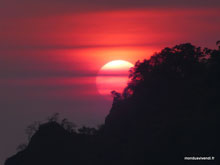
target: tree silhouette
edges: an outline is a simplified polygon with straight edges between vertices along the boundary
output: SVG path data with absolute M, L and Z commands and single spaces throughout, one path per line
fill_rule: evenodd
M 76 132 L 75 127 L 76 129 L 76 125 L 73 123 L 69 121 L 67 120 L 69 119 L 64 118 L 61 122 L 61 126 L 64 128 L 66 128 L 64 129 L 71 133 Z
M 84 126 L 78 129 L 79 134 L 88 135 L 92 135 L 96 134 L 97 130 L 94 128 L 86 127 Z
M 40 122 L 37 122 L 37 121 L 33 123 L 28 126 L 25 131 L 26 135 L 27 135 L 28 141 L 30 141 L 32 136 L 38 131 L 40 124 Z
M 47 118 L 48 122 L 59 122 L 59 120 L 60 114 L 58 113 L 54 113 L 53 115 Z
M 216 42 L 217 47 L 219 44 L 219 50 L 220 48 L 220 40 Z

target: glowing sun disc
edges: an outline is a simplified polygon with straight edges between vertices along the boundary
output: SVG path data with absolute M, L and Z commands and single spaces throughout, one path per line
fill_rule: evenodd
M 111 91 L 115 90 L 116 91 L 120 93 L 124 91 L 123 90 L 126 86 L 128 81 L 129 69 L 134 65 L 129 62 L 122 60 L 114 60 L 116 61 L 112 61 L 106 64 L 100 69 L 98 74 L 96 78 L 96 82 L 97 88 L 99 93 L 104 96 L 109 97 L 111 96 Z

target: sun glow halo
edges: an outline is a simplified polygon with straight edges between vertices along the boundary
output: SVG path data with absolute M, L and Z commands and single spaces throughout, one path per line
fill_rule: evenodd
M 106 64 L 100 69 L 96 78 L 96 82 L 97 88 L 99 92 L 102 95 L 106 97 L 104 98 L 111 98 L 111 91 L 115 90 L 116 91 L 120 93 L 122 93 L 124 88 L 126 87 L 128 81 L 129 69 L 134 65 L 129 62 L 122 60 L 114 60 L 116 61 L 112 61 Z

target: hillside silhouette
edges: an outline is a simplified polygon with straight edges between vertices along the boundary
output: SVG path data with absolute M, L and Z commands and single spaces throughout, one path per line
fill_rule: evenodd
M 123 93 L 111 92 L 114 98 L 111 110 L 106 119 L 104 125 L 98 129 L 85 127 L 76 130 L 73 124 L 64 119 L 62 122 L 58 122 L 54 116 L 45 123 L 40 125 L 34 132 L 29 131 L 30 136 L 30 140 L 27 146 L 23 147 L 17 154 L 7 159 L 5 165 L 95 165 L 185 165 L 204 164 L 215 165 L 219 164 L 218 132 L 219 132 L 217 120 L 219 116 L 220 104 L 219 100 L 220 92 L 220 47 L 217 49 L 202 48 L 194 46 L 189 43 L 185 43 L 169 48 L 164 48 L 161 52 L 155 53 L 152 57 L 141 62 L 139 60 L 130 71 L 130 81 Z M 188 161 L 183 159 L 189 156 L 194 156 L 215 157 L 215 160 L 197 161 Z

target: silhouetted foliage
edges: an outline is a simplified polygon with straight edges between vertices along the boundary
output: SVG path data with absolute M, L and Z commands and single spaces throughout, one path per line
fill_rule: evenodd
M 122 94 L 113 91 L 112 94 L 114 98 L 112 107 L 105 121 L 104 125 L 97 129 L 84 126 L 75 131 L 75 126 L 65 119 L 59 122 L 57 114 L 51 117 L 47 123 L 41 124 L 32 137 L 27 147 L 10 158 L 6 161 L 5 165 L 46 165 L 50 164 L 57 165 L 63 164 L 68 165 L 72 164 L 89 165 L 160 165 L 170 164 L 171 165 L 193 165 L 198 163 L 199 165 L 208 164 L 215 165 L 219 164 L 218 159 L 219 155 L 217 134 L 219 130 L 217 122 L 219 115 L 220 104 L 219 100 L 220 96 L 220 50 L 196 47 L 188 43 L 175 46 L 171 48 L 166 48 L 161 51 L 154 54 L 150 59 L 146 59 L 142 62 L 138 61 L 130 71 L 130 81 Z M 210 161 L 184 161 L 185 156 L 213 156 L 217 159 Z
M 26 128 L 26 130 L 25 131 L 27 135 L 28 141 L 30 141 L 31 137 L 37 132 L 40 125 L 40 122 L 35 122 L 31 124 Z
M 71 133 L 76 132 L 75 127 L 76 129 L 76 125 L 73 123 L 69 121 L 67 120 L 69 119 L 64 118 L 61 122 L 61 126 L 66 130 Z
M 216 45 L 219 45 L 219 50 L 220 48 L 220 40 L 216 42 Z
M 163 49 L 160 53 L 155 53 L 149 60 L 145 60 L 142 62 L 138 61 L 135 65 L 130 71 L 130 76 L 131 81 L 126 89 L 133 91 L 139 86 L 144 83 L 146 83 L 150 80 L 151 81 L 157 78 L 161 78 L 177 80 L 189 79 L 194 76 L 198 77 L 200 74 L 204 73 L 205 68 L 207 64 L 207 59 L 212 54 L 210 54 L 212 50 L 208 49 L 203 49 L 203 50 L 199 47 L 192 46 L 190 43 L 178 45 L 172 48 L 167 48 Z M 126 93 L 127 91 L 123 92 Z M 126 95 L 128 94 L 123 94 Z
M 114 97 L 113 102 L 113 103 L 116 102 L 120 101 L 122 98 L 121 94 L 115 91 L 113 91 L 111 92 L 113 99 Z
M 95 128 L 93 128 L 82 126 L 84 127 L 79 128 L 78 130 L 79 134 L 88 135 L 95 135 L 97 131 Z
M 23 143 L 19 145 L 16 150 L 19 152 L 20 151 L 22 151 L 26 149 L 27 148 L 27 144 L 25 143 Z
M 47 118 L 48 122 L 59 122 L 59 118 L 60 114 L 58 113 L 56 113 L 51 116 Z

